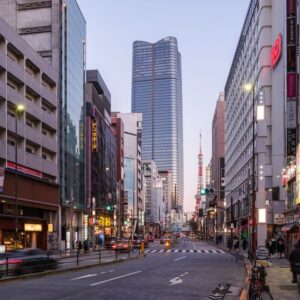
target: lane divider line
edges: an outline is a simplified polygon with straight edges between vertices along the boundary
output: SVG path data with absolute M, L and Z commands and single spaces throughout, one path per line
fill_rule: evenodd
M 185 256 L 181 257 L 180 257 L 174 260 L 175 262 L 185 258 L 187 257 Z
M 88 274 L 80 277 L 77 277 L 69 280 L 72 281 L 82 279 L 96 276 L 99 274 Z
M 102 284 L 108 282 L 112 281 L 126 277 L 134 275 L 143 272 L 141 271 L 138 271 L 134 272 L 127 274 L 119 276 L 112 278 L 102 281 L 90 284 L 90 286 L 94 286 Z

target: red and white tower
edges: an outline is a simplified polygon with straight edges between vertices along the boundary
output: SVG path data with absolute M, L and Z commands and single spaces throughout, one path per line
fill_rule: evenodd
M 201 137 L 202 139 L 201 132 L 200 133 L 200 145 L 198 157 L 198 174 L 197 189 L 195 197 L 196 199 L 196 211 L 198 211 L 200 207 L 201 203 L 201 196 L 200 192 L 203 187 L 203 182 L 204 184 L 203 177 L 203 159 L 202 146 Z

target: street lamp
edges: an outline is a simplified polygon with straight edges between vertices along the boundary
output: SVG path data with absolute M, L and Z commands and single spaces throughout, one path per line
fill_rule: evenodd
M 254 253 L 256 249 L 256 213 L 255 204 L 256 200 L 255 183 L 255 131 L 255 125 L 254 127 L 255 121 L 255 85 L 250 83 L 246 83 L 243 87 L 245 91 L 249 93 L 252 92 L 252 122 L 253 126 L 252 131 L 252 213 L 251 211 L 252 219 L 252 252 Z
M 24 105 L 22 104 L 18 104 L 15 108 L 15 248 L 17 248 L 18 242 L 18 119 L 19 113 L 22 113 L 25 109 Z

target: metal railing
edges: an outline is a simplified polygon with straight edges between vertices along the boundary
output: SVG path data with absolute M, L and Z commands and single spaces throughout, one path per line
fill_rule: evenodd
M 46 255 L 38 255 L 22 257 L 15 257 L 8 255 L 10 254 L 0 256 L 0 278 L 23 275 L 28 274 L 59 269 L 72 269 L 80 266 L 99 265 L 110 262 L 127 260 L 133 257 L 138 257 L 142 254 L 139 249 L 131 249 L 125 252 L 118 250 L 110 250 L 100 249 L 96 251 L 79 251 L 75 250 L 67 251 L 48 251 Z

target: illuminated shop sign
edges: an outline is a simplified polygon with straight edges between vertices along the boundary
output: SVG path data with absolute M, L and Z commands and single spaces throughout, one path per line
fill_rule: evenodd
M 297 13 L 296 15 L 297 7 L 297 0 L 286 0 L 286 46 L 285 44 L 286 50 L 287 61 L 286 66 L 286 90 L 287 116 L 287 129 L 286 136 L 287 152 L 287 156 L 296 157 L 297 145 L 297 141 L 296 126 L 298 121 L 297 118 L 297 111 L 296 111 L 298 91 L 297 66 L 296 44 L 297 40 Z
M 282 36 L 279 32 L 279 34 L 273 45 L 271 49 L 271 68 L 274 68 L 278 62 L 281 56 L 282 50 Z
M 111 218 L 103 216 L 100 216 L 99 219 L 99 226 L 102 227 L 111 227 Z
M 24 226 L 24 231 L 29 232 L 41 232 L 42 230 L 42 224 L 35 224 L 25 223 Z
M 93 119 L 92 122 L 92 150 L 93 152 L 97 152 L 97 123 L 96 119 Z

